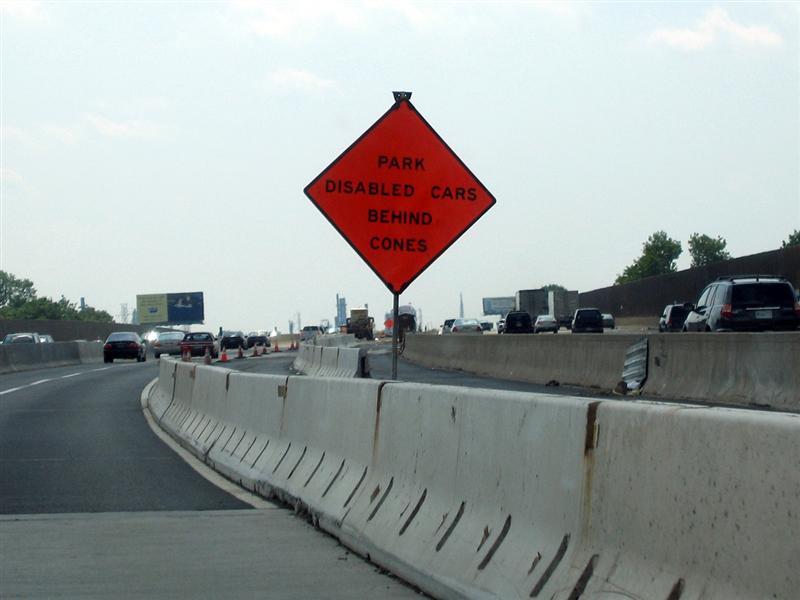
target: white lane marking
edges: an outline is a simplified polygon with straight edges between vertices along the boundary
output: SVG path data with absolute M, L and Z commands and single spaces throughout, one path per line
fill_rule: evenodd
M 112 368 L 114 367 L 104 367 L 102 368 L 93 369 L 88 371 L 86 372 L 97 372 L 107 370 Z
M 222 476 L 185 449 L 164 430 L 158 424 L 150 411 L 148 399 L 151 389 L 158 383 L 158 378 L 154 378 L 143 390 L 140 398 L 142 410 L 147 423 L 156 436 L 178 455 L 195 471 L 211 483 L 245 503 L 257 509 L 281 509 L 278 505 L 269 502 Z
M 74 377 L 78 376 L 82 374 L 82 372 L 78 372 L 70 374 L 62 376 L 61 375 L 61 379 L 65 379 Z
M 29 383 L 26 387 L 31 387 L 42 384 L 53 380 L 51 379 L 44 379 Z
M 26 386 L 20 386 L 22 387 L 17 387 L 11 388 L 1 391 L 0 390 L 0 395 L 2 395 L 17 391 L 21 389 Z

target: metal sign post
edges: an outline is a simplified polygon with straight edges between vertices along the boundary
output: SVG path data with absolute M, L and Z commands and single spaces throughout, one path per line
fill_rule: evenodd
M 397 380 L 398 356 L 399 321 L 399 294 L 395 293 L 393 295 L 393 325 L 392 348 L 392 379 Z

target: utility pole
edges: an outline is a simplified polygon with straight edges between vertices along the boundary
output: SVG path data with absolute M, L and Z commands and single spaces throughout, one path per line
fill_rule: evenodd
M 459 318 L 462 319 L 464 318 L 464 312 L 463 297 L 463 293 L 460 292 L 460 299 L 459 314 Z

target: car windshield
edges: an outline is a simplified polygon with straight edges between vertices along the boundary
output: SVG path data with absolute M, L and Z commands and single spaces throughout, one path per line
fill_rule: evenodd
M 184 341 L 207 341 L 211 339 L 211 335 L 207 333 L 190 333 L 185 336 Z
M 160 341 L 180 341 L 184 339 L 184 334 L 181 332 L 167 332 L 159 334 L 158 339 Z
M 576 315 L 576 320 L 580 321 L 589 320 L 601 320 L 602 318 L 601 313 L 597 310 L 579 310 Z
M 733 286 L 732 302 L 735 307 L 743 308 L 768 306 L 791 307 L 794 305 L 794 300 L 791 287 L 787 284 L 778 282 L 770 283 L 759 282 L 750 284 L 737 284 Z
M 138 341 L 138 335 L 134 333 L 128 332 L 117 332 L 111 333 L 108 337 L 107 342 L 122 341 Z
M 530 316 L 526 313 L 510 313 L 506 318 L 506 325 L 516 326 L 530 324 Z
M 685 319 L 689 312 L 687 308 L 681 305 L 673 306 L 669 314 L 669 318 L 674 321 L 679 321 L 677 320 Z

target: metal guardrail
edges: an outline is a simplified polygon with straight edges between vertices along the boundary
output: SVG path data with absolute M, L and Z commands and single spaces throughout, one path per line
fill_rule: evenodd
M 625 359 L 623 367 L 622 378 L 625 384 L 626 392 L 636 391 L 640 391 L 647 378 L 648 355 L 649 349 L 648 338 L 644 337 L 629 347 L 626 351 Z

